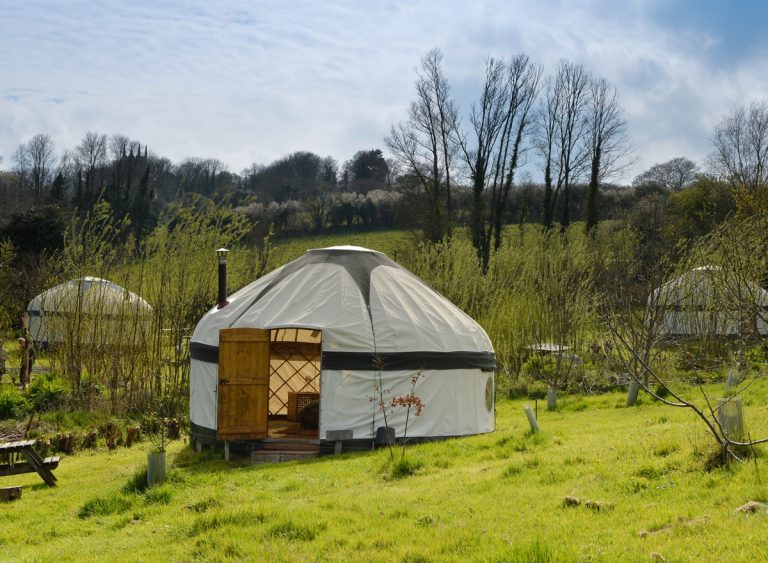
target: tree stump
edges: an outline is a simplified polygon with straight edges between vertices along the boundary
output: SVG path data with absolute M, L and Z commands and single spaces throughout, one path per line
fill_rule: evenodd
M 126 433 L 125 446 L 130 448 L 138 440 L 139 436 L 139 427 L 128 427 Z
M 0 502 L 9 502 L 21 498 L 22 492 L 22 488 L 19 486 L 8 487 L 0 488 Z

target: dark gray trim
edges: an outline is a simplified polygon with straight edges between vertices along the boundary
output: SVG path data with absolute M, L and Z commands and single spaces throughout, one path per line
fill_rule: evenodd
M 376 358 L 380 359 L 382 371 L 422 370 L 479 369 L 485 371 L 495 371 L 496 367 L 495 353 L 489 352 L 475 352 L 465 351 L 443 352 L 431 352 L 424 351 L 418 352 L 384 353 L 377 354 L 364 352 L 322 352 L 321 369 L 369 371 L 378 369 Z M 194 342 L 190 344 L 190 357 L 195 360 L 218 364 L 218 347 Z
M 202 362 L 218 364 L 219 354 L 219 350 L 217 346 L 210 345 L 194 342 L 190 342 L 190 358 L 194 360 L 202 361 Z
M 495 371 L 496 367 L 495 353 L 489 352 L 481 352 L 463 351 L 441 352 L 418 351 L 414 352 L 384 353 L 375 354 L 371 353 L 343 352 L 323 352 L 321 365 L 322 369 L 341 370 L 375 370 L 381 367 L 382 371 L 423 370 L 480 369 L 484 371 Z

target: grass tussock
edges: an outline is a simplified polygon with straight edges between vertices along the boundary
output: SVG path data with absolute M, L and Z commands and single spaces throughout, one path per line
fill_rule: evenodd
M 409 458 L 402 458 L 392 464 L 389 475 L 393 479 L 402 479 L 416 474 L 424 467 L 424 463 L 419 460 L 413 460 Z
M 313 541 L 317 536 L 323 527 L 319 526 L 314 527 L 288 520 L 284 522 L 278 523 L 272 526 L 267 533 L 267 536 L 276 539 L 283 539 L 291 541 Z
M 87 501 L 78 512 L 78 517 L 82 519 L 86 519 L 99 516 L 107 516 L 115 514 L 119 514 L 128 511 L 132 506 L 132 501 L 121 494 L 113 494 L 106 496 L 96 497 Z
M 188 535 L 192 537 L 211 532 L 227 526 L 233 526 L 241 528 L 246 527 L 252 527 L 260 525 L 268 520 L 267 516 L 261 512 L 256 512 L 248 510 L 239 511 L 200 516 L 194 522 L 189 531 Z

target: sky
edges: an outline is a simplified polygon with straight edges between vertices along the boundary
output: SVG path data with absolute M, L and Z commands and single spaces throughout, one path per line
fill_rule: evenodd
M 382 148 L 391 125 L 405 119 L 420 58 L 435 46 L 444 53 L 444 72 L 464 116 L 482 87 L 483 64 L 487 57 L 510 57 L 523 52 L 551 73 L 561 58 L 577 63 L 619 88 L 636 162 L 620 181 L 627 182 L 653 164 L 686 155 L 705 168 L 713 127 L 729 110 L 768 97 L 768 34 L 764 33 L 768 4 L 760 1 L 678 0 L 537 0 L 464 1 L 334 0 L 161 1 L 0 0 L 0 142 L 1 168 L 11 168 L 13 151 L 37 133 L 49 133 L 59 154 L 76 146 L 86 131 L 124 135 L 149 145 L 150 151 L 178 162 L 187 157 L 218 158 L 236 173 L 255 162 L 261 165 L 300 149 L 346 161 L 358 150 Z M 537 181 L 535 162 L 527 166 Z

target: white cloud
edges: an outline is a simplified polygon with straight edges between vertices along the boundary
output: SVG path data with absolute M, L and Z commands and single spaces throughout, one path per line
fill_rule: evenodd
M 32 0 L 5 5 L 0 34 L 12 49 L 0 49 L 0 68 L 5 69 L 0 91 L 0 153 L 9 158 L 16 146 L 38 132 L 50 132 L 60 149 L 74 147 L 86 130 L 125 134 L 149 144 L 154 151 L 177 161 L 188 156 L 216 156 L 237 172 L 254 160 L 263 163 L 300 148 L 346 160 L 358 149 L 382 146 L 390 124 L 403 118 L 413 92 L 414 70 L 424 52 L 437 45 L 445 52 L 445 71 L 465 110 L 480 87 L 483 61 L 487 56 L 509 56 L 524 51 L 551 71 L 561 57 L 573 60 L 613 82 L 621 92 L 639 162 L 628 178 L 655 162 L 684 154 L 703 163 L 712 126 L 731 107 L 766 95 L 766 61 L 758 52 L 727 67 L 714 63 L 711 50 L 722 40 L 710 32 L 684 29 L 681 22 L 658 23 L 651 15 L 656 2 L 402 2 L 281 2 L 277 1 L 239 2 L 69 2 L 64 10 L 59 3 Z

